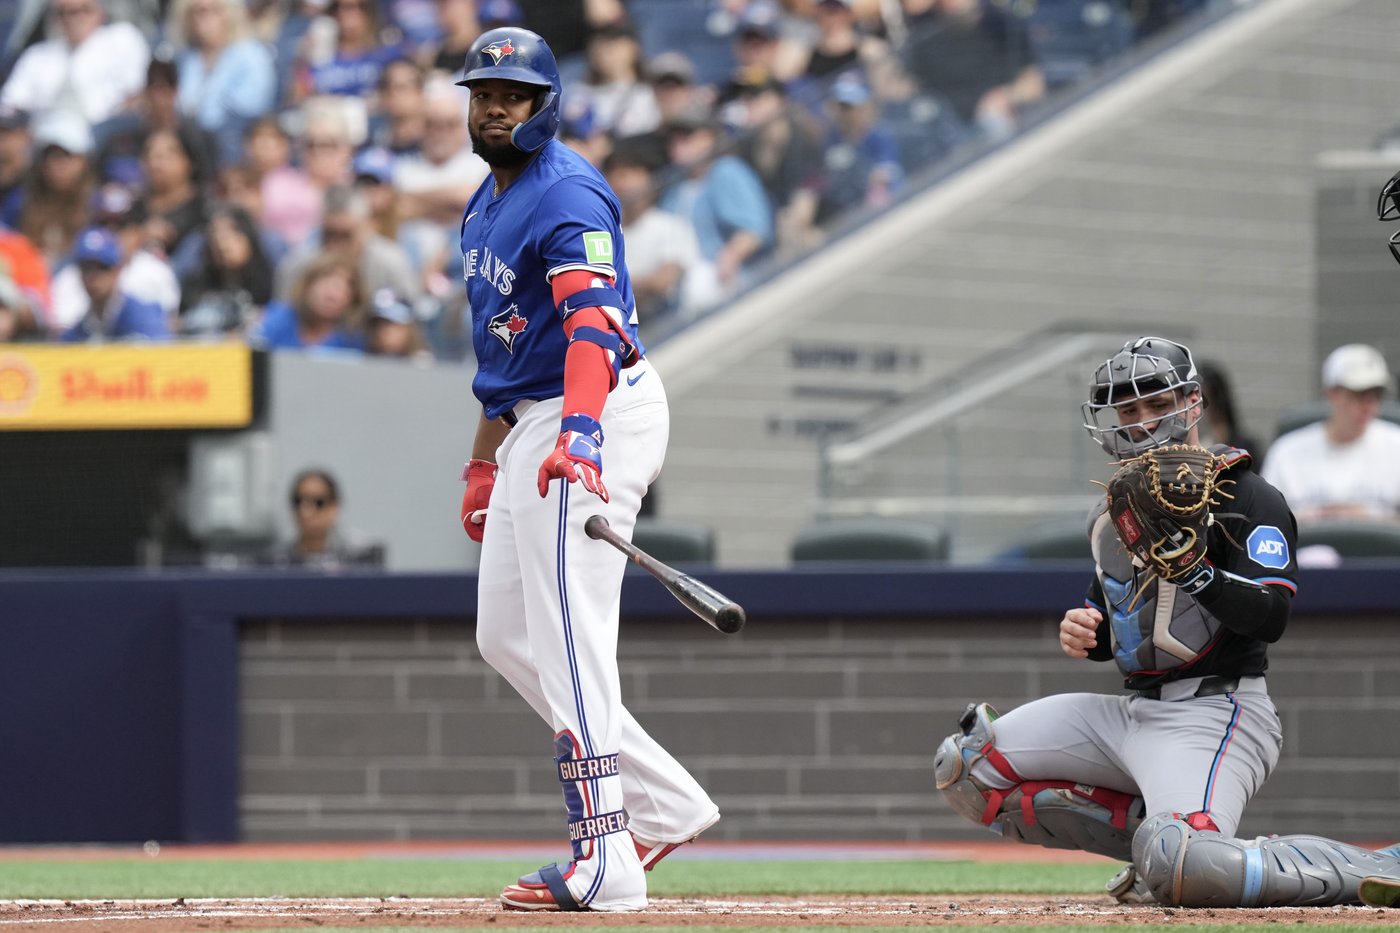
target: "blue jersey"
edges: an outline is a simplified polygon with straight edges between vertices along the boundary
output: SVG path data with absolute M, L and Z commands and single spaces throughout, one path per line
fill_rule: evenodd
M 614 318 L 624 337 L 643 353 L 620 229 L 620 204 L 600 173 L 577 153 L 553 139 L 541 149 L 515 181 L 500 196 L 494 196 L 494 179 L 488 176 L 467 204 L 461 238 L 466 289 L 471 309 L 473 343 L 478 367 L 472 387 L 488 418 L 496 418 L 522 400 L 552 398 L 563 394 L 564 361 L 568 342 L 552 294 L 549 278 L 567 271 L 586 270 L 611 278 L 625 305 Z

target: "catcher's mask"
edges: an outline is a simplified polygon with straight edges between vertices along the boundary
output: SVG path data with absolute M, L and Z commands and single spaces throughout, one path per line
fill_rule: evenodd
M 1379 221 L 1391 221 L 1400 220 L 1400 172 L 1396 172 L 1385 184 L 1381 190 L 1377 205 L 1377 216 Z M 1393 256 L 1400 262 L 1400 229 L 1391 235 L 1388 245 Z
M 1134 457 L 1164 444 L 1185 442 L 1192 427 L 1201 419 L 1201 399 L 1191 400 L 1190 396 L 1200 391 L 1200 381 L 1190 350 L 1185 346 L 1160 337 L 1144 337 L 1127 343 L 1112 357 L 1098 367 L 1091 385 L 1089 399 L 1082 407 L 1085 421 L 1084 426 L 1106 452 L 1117 459 Z M 1145 420 L 1121 422 L 1118 406 L 1131 402 L 1170 394 L 1176 394 L 1179 404 L 1168 410 L 1154 413 Z

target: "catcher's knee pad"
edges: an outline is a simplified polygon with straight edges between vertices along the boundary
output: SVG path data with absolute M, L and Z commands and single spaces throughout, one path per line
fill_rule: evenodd
M 935 784 L 956 812 L 1008 838 L 1045 847 L 1088 851 L 1121 860 L 1129 860 L 1134 832 L 1142 820 L 1142 799 L 1113 790 L 1065 781 L 1027 781 L 1021 778 L 995 747 L 993 725 L 998 713 L 987 704 L 970 704 L 959 720 L 960 731 L 943 740 L 935 755 Z M 996 788 L 974 772 L 975 766 L 984 761 L 1010 785 Z
M 1178 814 L 1164 813 L 1143 821 L 1133 840 L 1133 862 L 1157 901 L 1163 905 L 1193 907 L 1241 907 L 1320 906 L 1360 903 L 1359 886 L 1364 878 L 1381 876 L 1400 880 L 1400 860 L 1390 855 L 1310 835 L 1274 836 L 1245 840 L 1195 828 Z

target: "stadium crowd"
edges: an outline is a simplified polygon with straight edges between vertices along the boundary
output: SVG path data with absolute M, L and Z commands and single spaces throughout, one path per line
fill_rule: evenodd
M 467 47 L 484 29 L 520 24 L 542 33 L 560 56 L 566 87 L 561 138 L 601 168 L 620 197 L 639 313 L 684 320 L 743 288 L 764 265 L 813 250 L 855 211 L 878 209 L 899 198 L 910 176 L 967 142 L 1004 139 L 1048 91 L 1077 77 L 1046 50 L 1095 29 L 1101 46 L 1079 58 L 1104 57 L 1207 4 L 1210 0 L 899 0 L 186 0 L 55 0 L 22 40 L 0 88 L 0 340 L 239 338 L 267 348 L 312 348 L 446 361 L 471 355 L 457 241 L 463 206 L 488 169 L 472 151 L 464 118 L 467 94 L 454 85 Z

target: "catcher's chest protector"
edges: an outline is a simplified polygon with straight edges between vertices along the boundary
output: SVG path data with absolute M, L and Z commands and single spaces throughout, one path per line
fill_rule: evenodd
M 1114 530 L 1107 514 L 1105 500 L 1095 506 L 1091 535 L 1097 573 L 1106 601 L 1107 619 L 1113 634 L 1115 660 L 1125 676 L 1143 670 L 1169 670 L 1193 659 L 1212 642 L 1221 628 L 1220 622 L 1206 612 L 1190 597 L 1173 585 L 1149 577 L 1146 572 L 1136 569 Z

